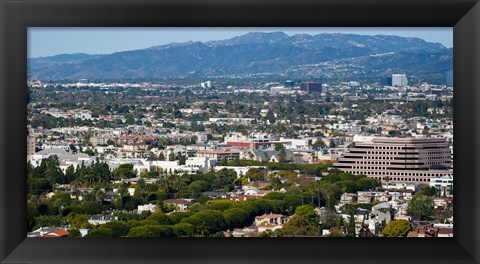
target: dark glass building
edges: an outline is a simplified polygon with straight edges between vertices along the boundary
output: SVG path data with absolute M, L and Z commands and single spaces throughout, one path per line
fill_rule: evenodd
M 302 82 L 300 86 L 300 90 L 308 92 L 317 92 L 321 93 L 322 91 L 322 84 L 318 82 Z

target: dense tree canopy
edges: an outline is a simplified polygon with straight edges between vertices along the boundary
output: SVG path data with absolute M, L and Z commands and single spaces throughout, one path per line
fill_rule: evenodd
M 408 221 L 403 219 L 400 219 L 389 222 L 382 232 L 382 235 L 386 237 L 406 237 L 409 231 L 413 230 L 412 224 Z
M 407 214 L 411 215 L 414 219 L 421 220 L 426 220 L 433 216 L 435 212 L 434 207 L 433 199 L 431 197 L 425 196 L 421 194 L 417 194 L 413 196 L 413 198 L 408 202 Z

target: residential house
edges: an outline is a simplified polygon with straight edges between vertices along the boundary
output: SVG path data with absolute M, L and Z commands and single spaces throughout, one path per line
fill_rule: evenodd
M 358 195 L 354 193 L 345 193 L 341 195 L 340 202 L 343 204 L 352 204 L 357 202 L 357 199 Z
M 183 211 L 188 210 L 188 207 L 194 203 L 190 200 L 184 199 L 166 199 L 168 200 L 164 200 L 163 203 L 165 205 L 174 205 L 174 206 L 179 209 L 175 211 Z
M 372 207 L 372 208 L 369 221 L 368 220 L 369 230 L 374 234 L 379 234 L 380 230 L 384 227 L 391 221 L 394 219 L 394 216 L 392 208 L 390 204 L 386 202 L 383 202 Z
M 347 233 L 346 228 L 343 226 L 335 226 L 337 227 L 332 227 L 329 229 L 323 229 L 322 232 L 322 236 L 328 236 L 333 233 L 337 233 L 339 234 L 346 235 Z
M 27 232 L 27 237 L 66 237 L 70 234 L 69 233 L 66 227 L 41 227 L 31 232 Z
M 369 193 L 358 193 L 357 202 L 360 203 L 365 204 L 369 204 L 373 201 L 375 196 L 373 194 Z
M 105 224 L 113 220 L 118 220 L 118 217 L 116 217 L 109 215 L 92 215 L 87 217 L 88 222 L 93 225 L 98 225 Z
M 250 227 L 240 228 L 235 228 L 230 234 L 234 237 L 254 237 L 258 236 L 259 230 L 258 232 L 258 227 L 254 226 L 248 226 Z
M 222 198 L 229 198 L 230 196 L 231 195 L 225 192 L 213 191 L 205 191 L 207 192 L 203 192 L 202 194 L 209 197 L 213 199 Z
M 140 214 L 145 211 L 149 211 L 153 213 L 154 212 L 158 210 L 158 206 L 157 205 L 149 204 L 145 204 L 143 205 L 138 205 L 137 208 L 137 213 Z
M 434 227 L 432 226 L 434 225 L 425 225 L 427 226 L 418 225 L 416 228 L 408 233 L 407 237 L 422 237 L 426 238 L 437 237 L 438 235 L 439 229 Z
M 245 201 L 249 199 L 258 199 L 262 196 L 250 195 L 237 195 L 239 196 L 234 196 L 230 197 L 230 200 L 235 201 Z
M 266 214 L 258 216 L 255 217 L 255 226 L 260 227 L 258 226 L 265 225 L 282 225 L 288 222 L 288 217 L 281 214 L 277 214 L 269 213 L 271 214 Z
M 255 221 L 254 223 L 258 230 L 259 234 L 268 230 L 274 231 L 274 230 L 283 228 L 283 226 L 289 219 L 288 217 L 280 214 L 275 214 L 271 213 L 255 217 Z

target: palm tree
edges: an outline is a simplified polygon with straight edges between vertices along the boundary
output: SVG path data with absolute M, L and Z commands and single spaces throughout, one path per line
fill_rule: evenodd
M 105 192 L 99 189 L 95 192 L 95 202 L 96 202 L 101 204 L 103 200 L 105 197 Z

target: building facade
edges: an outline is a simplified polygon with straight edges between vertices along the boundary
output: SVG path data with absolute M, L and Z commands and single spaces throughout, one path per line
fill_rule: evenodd
M 34 136 L 27 136 L 27 155 L 35 155 L 36 151 L 36 140 Z
M 441 176 L 443 177 L 434 178 L 430 179 L 430 182 L 429 186 L 431 187 L 435 187 L 438 196 L 452 196 L 453 194 L 453 177 L 451 176 Z
M 446 72 L 446 85 L 451 87 L 452 85 L 453 87 L 453 70 L 450 70 Z
M 211 160 L 217 160 L 215 161 L 220 162 L 224 159 L 228 161 L 232 161 L 236 159 L 239 159 L 240 155 L 240 152 L 236 151 L 227 151 L 207 150 L 200 150 L 202 151 L 197 151 L 197 157 L 206 157 L 210 159 Z
M 429 184 L 431 178 L 448 175 L 453 176 L 451 151 L 445 138 L 376 138 L 371 142 L 358 142 L 355 147 L 341 157 L 333 166 L 339 169 L 354 174 L 362 174 L 372 178 L 384 181 L 397 182 L 418 183 Z
M 302 91 L 311 92 L 317 92 L 321 93 L 322 91 L 322 84 L 318 82 L 302 82 L 300 86 L 300 90 Z
M 392 86 L 403 87 L 407 86 L 408 84 L 408 80 L 405 74 L 392 74 Z

